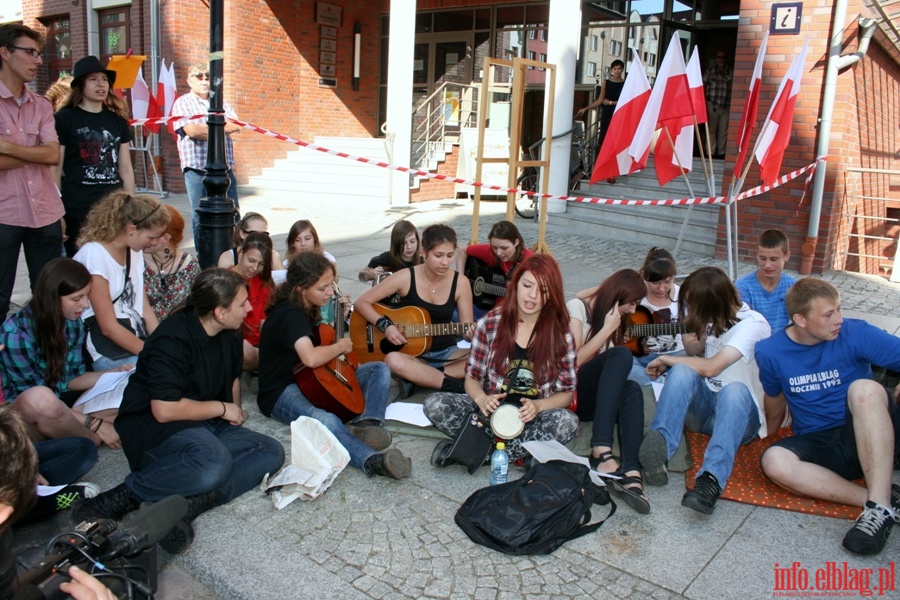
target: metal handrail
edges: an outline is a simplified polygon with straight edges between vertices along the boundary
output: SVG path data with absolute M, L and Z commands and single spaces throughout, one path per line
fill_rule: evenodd
M 412 111 L 412 117 L 415 122 L 416 115 L 425 110 L 424 117 L 418 125 L 414 123 L 412 144 L 413 148 L 418 148 L 422 150 L 420 161 L 427 161 L 431 154 L 433 148 L 443 145 L 447 134 L 447 126 L 443 116 L 443 102 L 434 102 L 435 98 L 443 97 L 448 88 L 457 88 L 461 90 L 471 89 L 475 97 L 475 91 L 480 89 L 481 85 L 466 84 L 454 82 L 444 82 L 436 89 Z M 460 99 L 466 101 L 465 109 L 461 103 L 460 114 L 476 115 L 478 100 L 470 98 L 465 100 L 465 94 L 460 93 Z

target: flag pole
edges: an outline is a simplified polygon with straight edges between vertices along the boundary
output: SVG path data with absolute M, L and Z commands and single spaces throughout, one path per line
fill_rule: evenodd
M 690 198 L 695 198 L 687 173 L 682 165 L 670 133 L 667 127 L 662 127 L 672 148 L 676 164 L 681 172 L 687 187 Z M 689 203 L 687 212 L 681 226 L 676 243 L 672 254 L 677 257 L 682 243 L 684 234 L 694 205 Z

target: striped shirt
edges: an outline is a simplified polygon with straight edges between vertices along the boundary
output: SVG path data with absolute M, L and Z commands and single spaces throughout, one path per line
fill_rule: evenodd
M 189 169 L 205 172 L 207 160 L 207 140 L 198 140 L 190 137 L 182 131 L 186 124 L 205 124 L 208 120 L 204 117 L 203 119 L 190 120 L 186 119 L 178 119 L 173 122 L 173 127 L 177 134 L 177 142 L 181 163 L 182 170 Z M 176 98 L 171 111 L 172 116 L 188 117 L 208 114 L 209 108 L 209 99 L 202 98 L 191 92 Z M 229 169 L 234 169 L 234 161 L 233 144 L 230 134 L 225 134 L 226 163 Z M 225 117 L 237 119 L 237 115 L 228 104 L 224 103 Z

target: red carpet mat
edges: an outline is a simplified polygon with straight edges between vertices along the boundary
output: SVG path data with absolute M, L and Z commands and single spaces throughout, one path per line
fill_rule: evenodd
M 792 428 L 782 428 L 776 435 L 756 440 L 739 448 L 736 458 L 733 472 L 721 497 L 742 503 L 843 519 L 856 519 L 862 508 L 796 496 L 780 488 L 766 477 L 760 468 L 760 459 L 764 451 L 775 442 L 793 434 Z M 686 484 L 689 489 L 693 487 L 696 475 L 703 461 L 703 456 L 709 439 L 708 435 L 692 432 L 686 429 L 685 432 L 694 466 L 686 473 Z

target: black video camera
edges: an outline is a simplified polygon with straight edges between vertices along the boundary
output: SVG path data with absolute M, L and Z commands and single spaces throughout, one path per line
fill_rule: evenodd
M 82 522 L 72 531 L 59 534 L 47 543 L 46 556 L 20 577 L 13 600 L 52 600 L 69 598 L 58 586 L 69 580 L 68 569 L 74 565 L 94 576 L 119 598 L 151 598 L 157 589 L 158 566 L 156 545 L 187 513 L 187 502 L 182 496 L 171 496 L 154 504 L 141 508 L 130 521 L 127 528 L 118 531 L 115 521 L 106 519 Z

